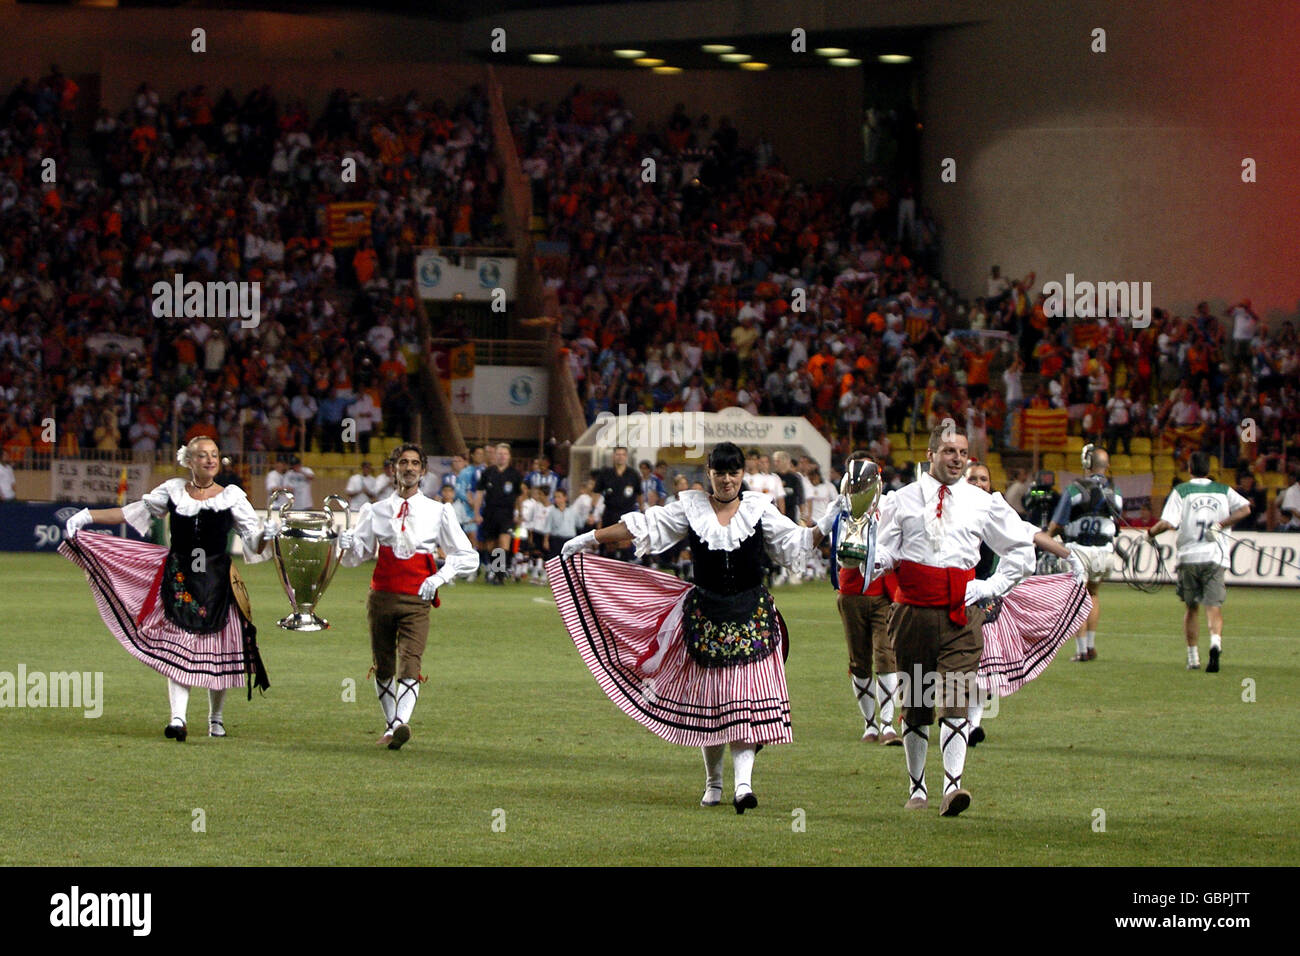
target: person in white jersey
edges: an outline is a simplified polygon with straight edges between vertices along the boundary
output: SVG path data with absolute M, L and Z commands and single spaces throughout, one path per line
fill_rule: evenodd
M 1146 532 L 1151 539 L 1166 530 L 1177 529 L 1177 594 L 1185 604 L 1184 629 L 1187 647 L 1187 670 L 1199 670 L 1199 606 L 1205 605 L 1211 641 L 1206 673 L 1219 672 L 1222 649 L 1223 605 L 1226 597 L 1225 570 L 1229 562 L 1229 551 L 1219 532 L 1246 518 L 1251 512 L 1251 504 L 1234 489 L 1209 477 L 1210 459 L 1207 453 L 1198 450 L 1190 458 L 1191 480 L 1175 487 L 1166 499 L 1160 520 Z

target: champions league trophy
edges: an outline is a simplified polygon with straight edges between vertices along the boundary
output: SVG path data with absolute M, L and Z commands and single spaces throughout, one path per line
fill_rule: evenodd
M 848 461 L 839 491 L 849 499 L 850 511 L 842 526 L 841 536 L 836 553 L 837 562 L 845 568 L 861 568 L 863 576 L 870 581 L 875 561 L 878 506 L 882 489 L 881 475 L 876 463 L 863 459 Z
M 350 525 L 350 512 L 346 501 L 337 495 L 326 497 L 324 511 L 307 510 L 291 511 L 294 499 L 290 492 L 279 492 L 271 498 L 283 497 L 288 499 L 279 507 L 280 533 L 273 539 L 272 552 L 281 582 L 290 601 L 292 613 L 279 621 L 277 626 L 288 630 L 310 632 L 329 628 L 329 622 L 317 616 L 314 612 L 340 562 L 341 552 L 337 545 L 339 534 L 334 528 L 334 511 L 330 505 L 336 501 L 345 517 L 345 530 Z M 268 501 L 267 518 L 272 517 L 272 507 Z

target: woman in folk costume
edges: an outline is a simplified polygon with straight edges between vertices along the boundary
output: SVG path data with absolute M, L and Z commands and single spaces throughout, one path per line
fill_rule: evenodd
M 810 550 L 819 544 L 840 508 L 829 508 L 819 527 L 801 528 L 779 512 L 766 495 L 743 490 L 744 454 L 730 442 L 714 447 L 707 462 L 712 492 L 684 491 L 670 504 L 624 515 L 618 524 L 575 537 L 546 568 L 560 613 L 580 653 L 605 693 L 627 714 L 667 742 L 703 749 L 707 783 L 701 805 L 714 807 L 722 802 L 724 746 L 730 743 L 734 774 L 734 806 L 738 814 L 758 805 L 751 781 L 754 757 L 759 746 L 791 742 L 790 713 L 783 663 L 788 650 L 788 633 L 763 582 L 763 554 L 791 569 L 802 568 Z M 695 584 L 640 566 L 578 553 L 596 544 L 634 542 L 638 556 L 665 551 L 681 541 L 688 542 L 695 569 Z
M 209 736 L 224 737 L 223 704 L 228 688 L 244 686 L 246 675 L 263 691 L 270 686 L 258 649 L 246 591 L 227 553 L 228 534 L 233 528 L 241 537 L 245 563 L 257 563 L 270 557 L 264 550 L 280 528 L 276 520 L 263 525 L 240 487 L 216 484 L 222 461 L 216 442 L 200 436 L 178 450 L 177 462 L 190 470 L 190 478 L 172 478 L 146 494 L 142 500 L 117 508 L 78 511 L 68 520 L 59 552 L 84 570 L 105 625 L 129 653 L 167 677 L 172 715 L 163 735 L 180 743 L 187 739 L 187 706 L 192 686 L 206 688 L 209 695 Z M 128 523 L 143 535 L 149 532 L 151 519 L 170 515 L 171 547 L 98 534 L 77 534 L 85 526 Z
M 1060 542 L 1026 522 L 1026 529 L 1032 531 L 1035 546 L 1067 561 L 1071 573 L 1025 577 L 1001 597 L 988 597 L 979 604 L 986 616 L 982 625 L 983 645 L 978 672 L 978 699 L 968 707 L 969 732 L 968 745 L 973 747 L 987 738 L 981 724 L 986 701 L 992 696 L 1007 697 L 1046 670 L 1061 645 L 1087 616 L 1092 602 L 1086 588 L 1087 572 L 1080 559 Z M 975 579 L 990 582 L 991 593 L 1003 593 L 1006 574 L 996 553 L 982 542 Z M 989 468 L 980 462 L 969 464 L 965 480 L 993 496 L 995 508 L 1005 513 L 1014 513 L 1000 493 L 993 492 Z

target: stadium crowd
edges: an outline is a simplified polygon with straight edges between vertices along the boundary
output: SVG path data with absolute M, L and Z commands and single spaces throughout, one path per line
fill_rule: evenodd
M 411 278 L 418 247 L 501 243 L 500 173 L 493 161 L 484 92 L 470 88 L 453 103 L 422 101 L 414 91 L 385 102 L 336 90 L 319 116 L 311 117 L 300 100 L 283 106 L 268 86 L 238 98 L 229 89 L 214 99 L 201 84 L 166 99 L 145 82 L 119 113 L 101 112 L 79 161 L 68 130 L 77 94 L 56 67 L 37 83 L 20 82 L 0 108 L 0 403 L 0 444 L 11 462 L 52 451 L 151 451 L 206 433 L 232 453 L 289 452 L 306 447 L 339 448 L 342 419 L 352 416 L 364 451 L 374 433 L 408 435 L 418 405 L 407 378 L 421 358 Z M 179 273 L 187 280 L 259 283 L 260 323 L 154 315 L 151 289 Z M 373 203 L 371 232 L 353 249 L 332 243 L 329 203 Z M 54 159 L 54 179 L 42 179 L 44 160 Z M 356 161 L 355 182 L 343 178 L 348 159 Z
M 663 123 L 640 124 L 614 93 L 578 87 L 556 104 L 519 102 L 510 113 L 512 130 L 547 233 L 538 251 L 589 422 L 605 410 L 717 411 L 734 405 L 758 414 L 806 416 L 830 438 L 836 460 L 863 444 L 898 469 L 905 464 L 887 436 L 926 429 L 947 416 L 964 424 L 976 457 L 1012 445 L 1012 413 L 1022 408 L 1066 408 L 1076 434 L 1121 451 L 1137 436 L 1169 440 L 1180 464 L 1196 449 L 1210 450 L 1246 484 L 1300 464 L 1287 442 L 1300 431 L 1300 345 L 1291 322 L 1270 330 L 1244 299 L 1219 317 L 1204 302 L 1187 318 L 1156 309 L 1150 327 L 1048 318 L 1034 274 L 1012 280 L 993 268 L 986 293 L 966 310 L 936 280 L 941 230 L 908 183 L 874 170 L 863 187 L 804 183 L 791 176 L 764 136 L 746 142 L 727 117 L 692 116 L 681 103 Z M 493 161 L 484 91 L 426 104 L 415 92 L 371 102 L 337 89 L 314 119 L 298 99 L 282 107 L 271 87 L 214 97 L 200 84 L 165 99 L 145 82 L 117 115 L 102 110 L 79 163 L 68 130 L 79 91 L 54 66 L 46 77 L 16 86 L 0 113 L 0 443 L 9 461 L 53 450 L 149 451 L 203 432 L 237 454 L 339 449 L 342 419 L 354 418 L 364 453 L 373 434 L 408 435 L 418 404 L 407 378 L 421 358 L 410 278 L 419 247 L 502 244 L 501 174 Z M 188 279 L 258 282 L 263 293 L 260 325 L 152 315 L 150 289 L 180 272 Z M 374 203 L 371 234 L 336 257 L 327 206 L 344 202 Z M 356 160 L 356 182 L 341 174 L 347 159 Z M 1248 421 L 1257 440 L 1241 441 Z M 40 173 L 54 159 L 53 182 Z
M 1086 322 L 1049 317 L 1034 274 L 1010 280 L 993 267 L 986 292 L 968 310 L 943 292 L 935 272 L 941 231 L 928 209 L 917 210 L 911 187 L 874 174 L 864 190 L 811 185 L 793 179 L 763 137 L 747 147 L 727 118 L 691 117 L 680 103 L 663 127 L 637 125 L 616 95 L 577 88 L 557 105 L 518 103 L 511 121 L 537 208 L 546 210 L 547 240 L 564 253 L 547 261 L 546 282 L 558 300 L 569 363 L 590 423 L 601 411 L 716 411 L 736 405 L 758 415 L 805 415 L 831 439 L 836 458 L 861 445 L 897 466 L 888 433 L 924 431 L 949 416 L 965 426 L 975 457 L 1012 446 L 1012 413 L 1023 408 L 1067 408 L 1075 435 L 1126 452 L 1135 436 L 1167 439 L 1181 471 L 1197 448 L 1212 452 L 1245 483 L 1300 465 L 1286 442 L 1300 431 L 1300 344 L 1290 321 L 1270 330 L 1244 299 L 1219 318 L 1203 301 L 1189 318 L 1158 309 L 1146 330 L 1113 320 Z M 645 158 L 654 159 L 654 177 L 645 175 Z

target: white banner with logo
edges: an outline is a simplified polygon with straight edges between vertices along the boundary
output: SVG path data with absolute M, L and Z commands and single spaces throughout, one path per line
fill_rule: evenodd
M 126 464 L 104 461 L 69 459 L 56 459 L 51 466 L 51 496 L 56 503 L 65 501 L 96 505 L 117 503 L 119 483 L 125 467 L 127 480 L 126 502 L 138 500 L 151 489 L 151 466 L 144 464 Z
M 1230 585 L 1300 587 L 1300 534 L 1249 532 L 1234 532 L 1229 528 L 1222 542 L 1230 562 L 1225 572 L 1225 584 Z M 1111 580 L 1153 581 L 1157 578 L 1156 551 L 1157 547 L 1170 574 L 1176 576 L 1175 559 L 1177 531 L 1166 531 L 1149 544 L 1144 531 L 1123 529 L 1117 542 Z M 1133 569 L 1126 575 L 1125 568 L 1131 564 Z
M 547 414 L 549 393 L 549 371 L 543 367 L 476 365 L 473 376 L 471 410 L 473 414 L 543 416 Z
M 424 252 L 417 258 L 416 271 L 419 294 L 424 299 L 446 301 L 454 299 L 458 295 L 470 301 L 491 301 L 495 289 L 504 289 L 505 301 L 514 301 L 516 293 L 516 261 L 509 257 L 463 256 L 457 264 L 449 258 L 434 252 Z
M 685 449 L 688 456 L 703 458 L 715 444 L 732 441 L 744 449 L 757 448 L 767 451 L 782 449 L 798 454 L 807 454 L 817 462 L 824 476 L 830 475 L 830 446 L 825 437 L 807 420 L 800 417 L 754 416 L 739 408 L 733 407 L 717 413 L 695 412 L 648 413 L 602 412 L 574 445 L 575 449 L 593 448 L 593 468 L 609 462 L 607 457 L 615 446 L 626 446 L 634 460 L 654 459 L 661 448 Z

